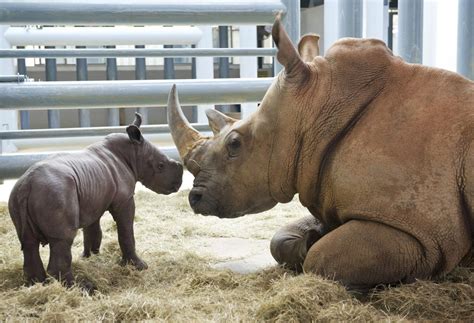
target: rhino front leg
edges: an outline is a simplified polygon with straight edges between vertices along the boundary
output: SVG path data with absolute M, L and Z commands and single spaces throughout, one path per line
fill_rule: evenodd
M 351 220 L 327 234 L 318 241 L 309 249 L 303 266 L 304 272 L 312 272 L 341 282 L 349 288 L 365 291 L 379 284 L 387 284 L 405 282 L 411 282 L 416 278 L 426 278 L 433 274 L 423 259 L 424 251 L 421 244 L 413 237 L 395 228 L 379 223 L 369 221 Z
M 115 209 L 111 212 L 113 217 L 116 222 L 117 226 L 119 244 L 122 252 L 122 259 L 120 263 L 122 265 L 131 264 L 138 270 L 143 270 L 148 268 L 147 264 L 137 256 L 135 249 L 135 243 L 133 225 L 135 209 L 133 197 L 127 204 L 118 209 Z
M 48 273 L 55 278 L 60 281 L 64 281 L 67 287 L 72 286 L 74 282 L 74 278 L 72 273 L 71 264 L 72 261 L 71 248 L 74 239 L 68 240 L 50 239 L 49 243 L 50 245 L 50 256 L 49 263 L 47 269 Z
M 100 247 L 102 238 L 102 233 L 100 225 L 100 217 L 96 222 L 87 227 L 83 229 L 84 245 L 84 250 L 82 256 L 87 258 L 91 256 L 91 252 L 98 255 Z
M 270 246 L 271 254 L 277 262 L 297 271 L 301 271 L 307 253 L 311 246 L 325 234 L 321 223 L 313 216 L 309 215 L 285 226 L 276 232 L 271 241 Z

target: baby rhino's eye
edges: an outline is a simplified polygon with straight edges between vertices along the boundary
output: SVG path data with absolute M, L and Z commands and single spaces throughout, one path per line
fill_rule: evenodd
M 164 169 L 164 163 L 162 162 L 161 161 L 158 165 L 158 170 L 161 171 Z

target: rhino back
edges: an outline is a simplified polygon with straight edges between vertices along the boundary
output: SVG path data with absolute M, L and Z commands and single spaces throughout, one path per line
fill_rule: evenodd
M 128 187 L 125 193 L 133 195 L 133 189 L 127 181 L 127 173 L 125 169 L 109 156 L 105 155 L 101 156 L 87 150 L 79 153 L 57 155 L 40 162 L 31 167 L 18 181 L 16 185 L 17 189 L 12 191 L 12 200 L 17 199 L 20 203 L 11 203 L 19 206 L 14 209 L 21 209 L 21 204 L 26 202 L 27 213 L 17 217 L 26 217 L 30 225 L 42 242 L 46 243 L 45 237 L 62 239 L 73 237 L 77 229 L 92 224 L 117 200 L 117 186 L 122 185 L 121 191 L 124 195 L 124 187 Z M 116 181 L 119 173 L 122 182 Z

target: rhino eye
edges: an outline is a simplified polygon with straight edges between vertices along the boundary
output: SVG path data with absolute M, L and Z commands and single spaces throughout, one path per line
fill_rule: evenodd
M 158 165 L 158 170 L 161 171 L 162 171 L 164 167 L 164 163 L 162 162 L 161 161 Z
M 238 154 L 241 146 L 241 142 L 239 138 L 234 138 L 236 137 L 229 139 L 227 146 L 228 152 L 230 157 L 236 157 Z

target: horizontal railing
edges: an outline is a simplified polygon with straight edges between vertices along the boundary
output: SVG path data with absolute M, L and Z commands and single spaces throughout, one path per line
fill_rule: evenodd
M 18 130 L 0 131 L 0 140 L 23 139 L 49 138 L 68 137 L 104 136 L 113 133 L 125 133 L 126 126 L 118 126 L 114 127 L 100 127 L 78 128 L 61 128 L 49 129 L 27 130 Z M 169 134 L 170 130 L 168 125 L 162 124 L 164 125 L 143 125 L 139 128 L 143 134 Z M 197 131 L 210 131 L 208 124 L 191 124 Z
M 173 84 L 177 84 L 181 105 L 209 104 L 207 103 L 220 104 L 254 102 L 260 102 L 274 78 L 240 78 L 238 79 L 206 79 L 125 81 L 97 81 L 45 82 L 0 83 L 0 109 L 41 110 L 53 107 L 57 109 L 76 109 L 118 107 L 142 107 L 163 106 L 167 104 L 168 94 Z
M 200 0 L 160 1 L 150 2 L 122 0 L 112 1 L 80 1 L 20 0 L 0 1 L 0 23 L 5 24 L 15 24 L 78 25 L 82 24 L 89 25 L 107 24 L 114 25 L 131 25 L 135 24 L 158 25 L 190 25 L 201 24 L 208 25 L 251 24 L 255 25 L 272 24 L 274 20 L 274 15 L 279 11 L 286 12 L 286 7 L 279 1 L 212 1 Z
M 82 58 L 105 57 L 109 58 L 116 57 L 206 57 L 211 56 L 216 57 L 239 56 L 255 56 L 259 57 L 268 56 L 274 56 L 277 50 L 273 48 L 214 48 L 210 49 L 192 48 L 141 49 L 123 49 L 105 48 L 103 49 L 38 49 L 34 50 L 24 49 L 0 49 L 0 58 Z

